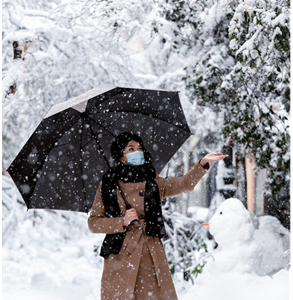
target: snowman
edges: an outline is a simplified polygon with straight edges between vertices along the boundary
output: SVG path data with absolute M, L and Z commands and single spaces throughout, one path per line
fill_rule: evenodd
M 277 218 L 270 216 L 265 216 L 257 218 L 246 209 L 240 200 L 234 198 L 230 198 L 223 202 L 218 208 L 209 222 L 209 231 L 213 236 L 218 245 L 217 249 L 214 250 L 213 254 L 214 260 L 212 264 L 207 264 L 207 269 L 212 268 L 216 271 L 229 271 L 234 270 L 243 273 L 255 273 L 262 276 L 267 275 L 271 275 L 288 266 L 289 262 L 289 255 L 284 256 L 285 252 L 289 249 L 289 241 L 290 235 L 288 230 L 282 226 Z

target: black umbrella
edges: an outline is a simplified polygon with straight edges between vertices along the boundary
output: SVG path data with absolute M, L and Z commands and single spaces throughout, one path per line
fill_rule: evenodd
M 78 97 L 56 105 L 51 108 L 9 167 L 8 171 L 22 195 L 28 208 L 45 208 L 88 212 L 91 208 L 95 194 L 103 174 L 109 167 L 111 145 L 117 135 L 123 132 L 131 131 L 141 136 L 146 147 L 152 155 L 155 168 L 159 173 L 184 142 L 191 134 L 183 112 L 177 92 L 124 88 L 107 85 L 102 85 Z

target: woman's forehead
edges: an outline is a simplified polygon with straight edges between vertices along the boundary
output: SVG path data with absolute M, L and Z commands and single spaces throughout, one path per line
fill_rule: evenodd
M 127 147 L 132 146 L 136 146 L 141 145 L 137 142 L 132 140 L 133 141 L 128 142 L 126 146 Z

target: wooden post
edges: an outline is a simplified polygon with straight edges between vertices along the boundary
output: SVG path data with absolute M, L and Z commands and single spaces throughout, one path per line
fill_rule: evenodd
M 246 157 L 245 159 L 246 171 L 247 189 L 247 208 L 250 212 L 254 213 L 255 211 L 255 179 L 254 172 L 252 168 L 254 164 L 254 159 L 252 160 Z

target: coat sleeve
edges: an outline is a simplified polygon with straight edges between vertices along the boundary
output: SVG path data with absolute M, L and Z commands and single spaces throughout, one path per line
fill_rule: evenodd
M 184 193 L 191 192 L 197 184 L 199 181 L 205 174 L 209 169 L 209 163 L 207 163 L 203 168 L 200 164 L 200 159 L 193 167 L 189 172 L 182 177 L 168 178 L 157 177 L 157 183 L 160 190 L 160 193 L 161 199 L 168 197 L 179 195 L 179 194 Z
M 101 233 L 112 234 L 126 231 L 126 227 L 123 226 L 123 217 L 109 218 L 105 216 L 105 209 L 104 204 L 102 200 L 101 193 L 101 184 L 97 191 L 90 215 L 88 219 L 88 224 L 89 230 L 93 233 Z

